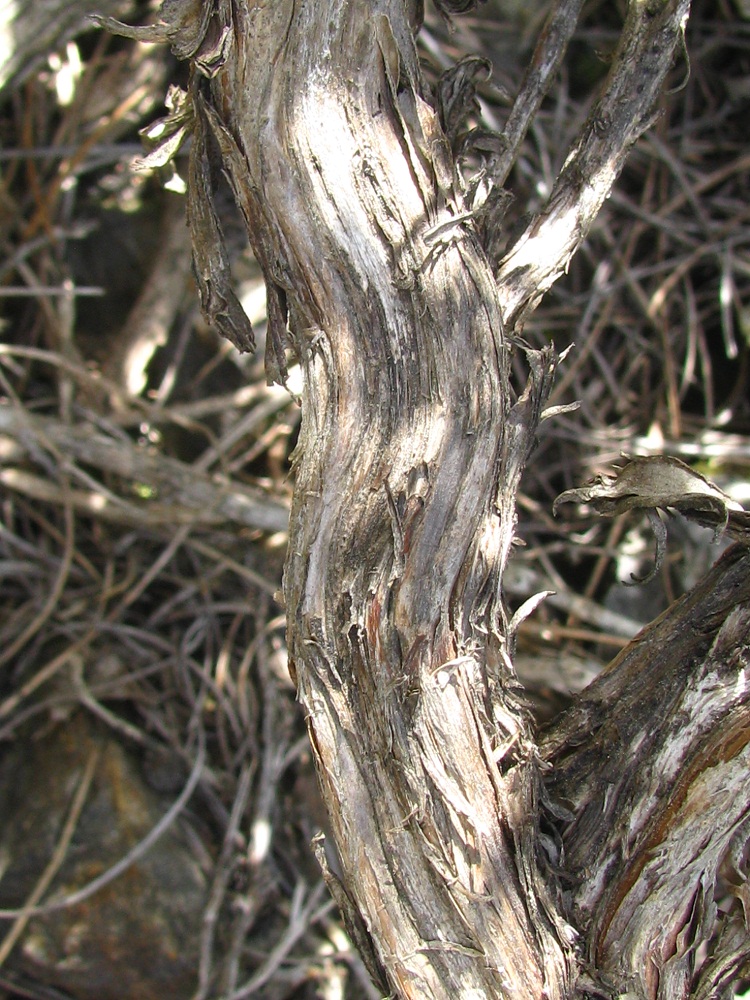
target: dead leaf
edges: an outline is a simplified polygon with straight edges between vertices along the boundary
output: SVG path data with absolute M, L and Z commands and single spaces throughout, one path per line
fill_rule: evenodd
M 195 116 L 193 142 L 190 153 L 187 216 L 192 241 L 194 271 L 203 312 L 207 320 L 241 352 L 254 351 L 255 343 L 251 323 L 232 288 L 229 261 L 219 220 L 213 202 L 209 147 L 210 128 L 204 100 L 196 93 L 194 100 Z
M 612 517 L 637 508 L 647 511 L 656 535 L 656 556 L 654 570 L 639 582 L 650 580 L 661 566 L 666 545 L 666 530 L 656 511 L 676 510 L 687 518 L 713 530 L 715 541 L 725 533 L 744 544 L 750 544 L 750 514 L 713 483 L 678 459 L 668 456 L 650 456 L 631 459 L 613 475 L 598 475 L 582 488 L 565 491 L 554 500 L 553 513 L 557 514 L 560 505 L 567 502 L 577 502 L 592 506 L 600 515 Z

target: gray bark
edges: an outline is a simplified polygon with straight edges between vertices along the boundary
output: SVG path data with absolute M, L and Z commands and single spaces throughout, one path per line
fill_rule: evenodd
M 697 943 L 713 915 L 711 893 L 720 860 L 730 857 L 744 886 L 743 848 L 747 835 L 746 733 L 750 730 L 744 667 L 747 643 L 747 554 L 741 549 L 717 568 L 707 593 L 723 594 L 705 630 L 682 605 L 669 621 L 686 648 L 654 673 L 665 638 L 647 632 L 540 747 L 518 700 L 512 657 L 515 626 L 503 607 L 502 578 L 515 528 L 515 493 L 556 368 L 554 351 L 529 352 L 530 382 L 518 398 L 508 383 L 511 335 L 565 267 L 591 225 L 633 142 L 646 127 L 687 16 L 687 0 L 633 0 L 607 81 L 546 205 L 499 264 L 494 258 L 503 193 L 492 183 L 508 174 L 507 149 L 517 147 L 570 34 L 578 3 L 556 3 L 506 136 L 474 184 L 455 169 L 477 64 L 462 64 L 431 97 L 424 88 L 413 40 L 421 11 L 403 0 L 233 3 L 205 0 L 200 5 L 164 3 L 157 33 L 193 64 L 189 95 L 173 115 L 171 136 L 192 128 L 189 210 L 198 279 L 206 310 L 239 347 L 250 347 L 252 334 L 231 289 L 211 194 L 213 169 L 225 170 L 266 278 L 269 308 L 268 375 L 284 378 L 285 347 L 291 347 L 304 369 L 303 413 L 285 580 L 290 653 L 340 863 L 341 881 L 329 871 L 329 882 L 375 979 L 393 995 L 406 998 L 563 998 L 586 993 L 668 998 L 724 995 L 727 969 L 747 957 L 747 935 L 729 927 L 699 975 L 693 973 Z M 709 821 L 721 831 L 709 836 L 699 798 L 727 786 L 734 805 Z M 539 827 L 557 821 L 563 852 Z
M 716 932 L 722 865 L 729 892 L 747 903 L 747 849 L 750 838 L 748 779 L 750 772 L 750 552 L 745 545 L 733 546 L 693 590 L 638 636 L 582 694 L 577 704 L 547 736 L 541 753 L 550 768 L 549 791 L 570 811 L 564 837 L 565 871 L 571 881 L 576 927 L 584 934 L 587 958 L 603 977 L 640 996 L 713 998 L 732 994 L 732 984 L 749 956 L 746 922 L 729 918 L 720 923 L 709 953 L 698 958 L 695 951 Z

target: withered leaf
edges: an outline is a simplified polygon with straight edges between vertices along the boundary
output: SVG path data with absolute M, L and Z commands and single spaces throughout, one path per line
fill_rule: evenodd
M 171 161 L 192 132 L 194 118 L 193 107 L 187 93 L 175 85 L 169 87 L 165 103 L 169 113 L 140 131 L 144 140 L 152 145 L 152 149 L 143 157 L 136 160 L 132 166 L 138 171 L 162 167 Z
M 453 14 L 460 14 L 468 12 L 487 0 L 437 0 L 436 6 L 444 15 L 449 16 Z
M 91 21 L 114 34 L 139 41 L 157 43 L 169 43 L 176 57 L 183 59 L 205 55 L 212 67 L 218 58 L 223 58 L 227 28 L 230 22 L 227 0 L 219 0 L 218 6 L 212 3 L 203 3 L 199 0 L 163 0 L 158 22 L 146 25 L 128 25 L 114 18 L 98 14 L 88 15 Z M 220 27 L 211 31 L 211 21 L 220 21 Z
M 209 141 L 209 127 L 202 98 L 196 94 L 195 103 L 196 114 L 193 143 L 190 153 L 187 217 L 192 239 L 194 271 L 204 314 L 210 323 L 242 352 L 252 351 L 256 345 L 250 321 L 232 288 L 229 261 L 219 220 L 214 207 L 210 170 Z
M 716 485 L 678 459 L 670 456 L 650 456 L 631 459 L 613 475 L 598 475 L 582 488 L 567 490 L 557 497 L 552 507 L 556 515 L 561 504 L 568 502 L 590 504 L 600 515 L 612 517 L 634 509 L 646 510 L 656 533 L 656 563 L 653 570 L 642 582 L 653 577 L 660 567 L 665 548 L 666 530 L 656 514 L 656 510 L 675 510 L 699 524 L 713 529 L 715 540 L 724 533 L 745 544 L 750 544 L 750 515 Z
M 577 502 L 589 504 L 601 515 L 613 516 L 635 508 L 673 508 L 690 517 L 723 531 L 727 524 L 730 512 L 744 509 L 713 483 L 678 459 L 670 456 L 648 456 L 631 459 L 612 476 L 600 475 L 581 488 L 566 491 L 556 498 L 553 507 L 554 514 L 563 502 Z
M 453 148 L 465 130 L 467 119 L 479 113 L 479 104 L 476 94 L 478 83 L 487 81 L 491 74 L 491 64 L 484 58 L 469 56 L 464 58 L 440 76 L 436 93 L 440 120 Z

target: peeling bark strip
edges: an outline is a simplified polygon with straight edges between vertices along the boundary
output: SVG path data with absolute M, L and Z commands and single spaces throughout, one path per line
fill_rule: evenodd
M 493 179 L 510 168 L 500 140 L 463 128 L 484 63 L 465 61 L 443 79 L 434 108 L 423 90 L 413 36 L 421 17 L 421 0 L 258 0 L 252 2 L 165 0 L 157 33 L 192 63 L 190 90 L 163 129 L 171 150 L 190 126 L 195 134 L 190 212 L 204 302 L 241 346 L 250 343 L 225 273 L 207 160 L 221 161 L 243 215 L 269 290 L 269 374 L 284 378 L 286 345 L 297 353 L 306 376 L 285 587 L 291 656 L 341 865 L 342 882 L 327 870 L 332 890 L 377 981 L 399 998 L 549 998 L 584 996 L 670 998 L 727 996 L 727 976 L 748 954 L 747 934 L 725 920 L 712 959 L 694 976 L 695 944 L 717 912 L 710 893 L 721 861 L 746 894 L 747 790 L 747 552 L 735 551 L 694 596 L 627 650 L 548 739 L 544 762 L 514 695 L 513 628 L 502 603 L 501 580 L 514 534 L 516 489 L 555 373 L 554 351 L 529 352 L 530 383 L 517 399 L 509 385 L 509 340 L 503 326 L 532 309 L 580 244 L 635 138 L 644 130 L 687 16 L 687 0 L 632 0 L 610 77 L 544 209 L 493 274 L 503 196 Z M 571 32 L 579 0 L 557 0 L 518 102 L 508 143 L 516 146 Z M 555 860 L 565 898 L 545 859 L 555 837 L 540 835 L 541 768 L 549 768 L 550 806 L 565 824 L 563 851 Z M 473 155 L 485 155 L 484 173 L 467 181 L 456 167 L 474 135 Z M 727 786 L 734 794 L 707 830 L 705 801 Z M 443 0 L 455 12 L 471 4 Z

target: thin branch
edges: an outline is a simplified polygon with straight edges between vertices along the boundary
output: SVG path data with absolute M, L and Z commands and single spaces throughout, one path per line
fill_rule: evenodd
M 689 0 L 631 0 L 625 25 L 601 96 L 595 105 L 568 157 L 544 209 L 533 219 L 501 263 L 498 275 L 499 294 L 506 324 L 512 327 L 536 307 L 552 284 L 564 273 L 571 258 L 586 236 L 623 165 L 631 146 L 653 122 L 652 110 L 661 91 L 676 48 L 681 44 L 690 6 Z
M 558 0 L 552 6 L 547 16 L 532 57 L 502 134 L 504 148 L 497 161 L 496 173 L 493 178 L 498 185 L 503 185 L 514 164 L 521 144 L 560 65 L 577 24 L 584 0 Z
M 224 482 L 191 465 L 174 458 L 138 447 L 125 437 L 113 438 L 82 422 L 72 427 L 51 418 L 34 416 L 15 406 L 0 406 L 0 433 L 12 440 L 20 457 L 28 453 L 33 459 L 33 446 L 54 449 L 60 465 L 68 468 L 71 479 L 85 482 L 91 490 L 65 488 L 20 468 L 5 467 L 0 473 L 3 483 L 8 487 L 35 498 L 58 503 L 68 503 L 84 513 L 118 523 L 135 524 L 146 528 L 161 525 L 214 526 L 229 523 L 270 532 L 286 531 L 289 514 L 283 504 L 259 490 L 237 482 Z M 132 488 L 119 493 L 92 478 L 76 466 L 77 461 L 123 478 Z M 289 402 L 281 396 L 261 403 L 244 419 L 242 432 L 247 433 L 256 409 L 262 408 L 262 420 Z M 137 492 L 139 487 L 150 497 L 138 503 Z

